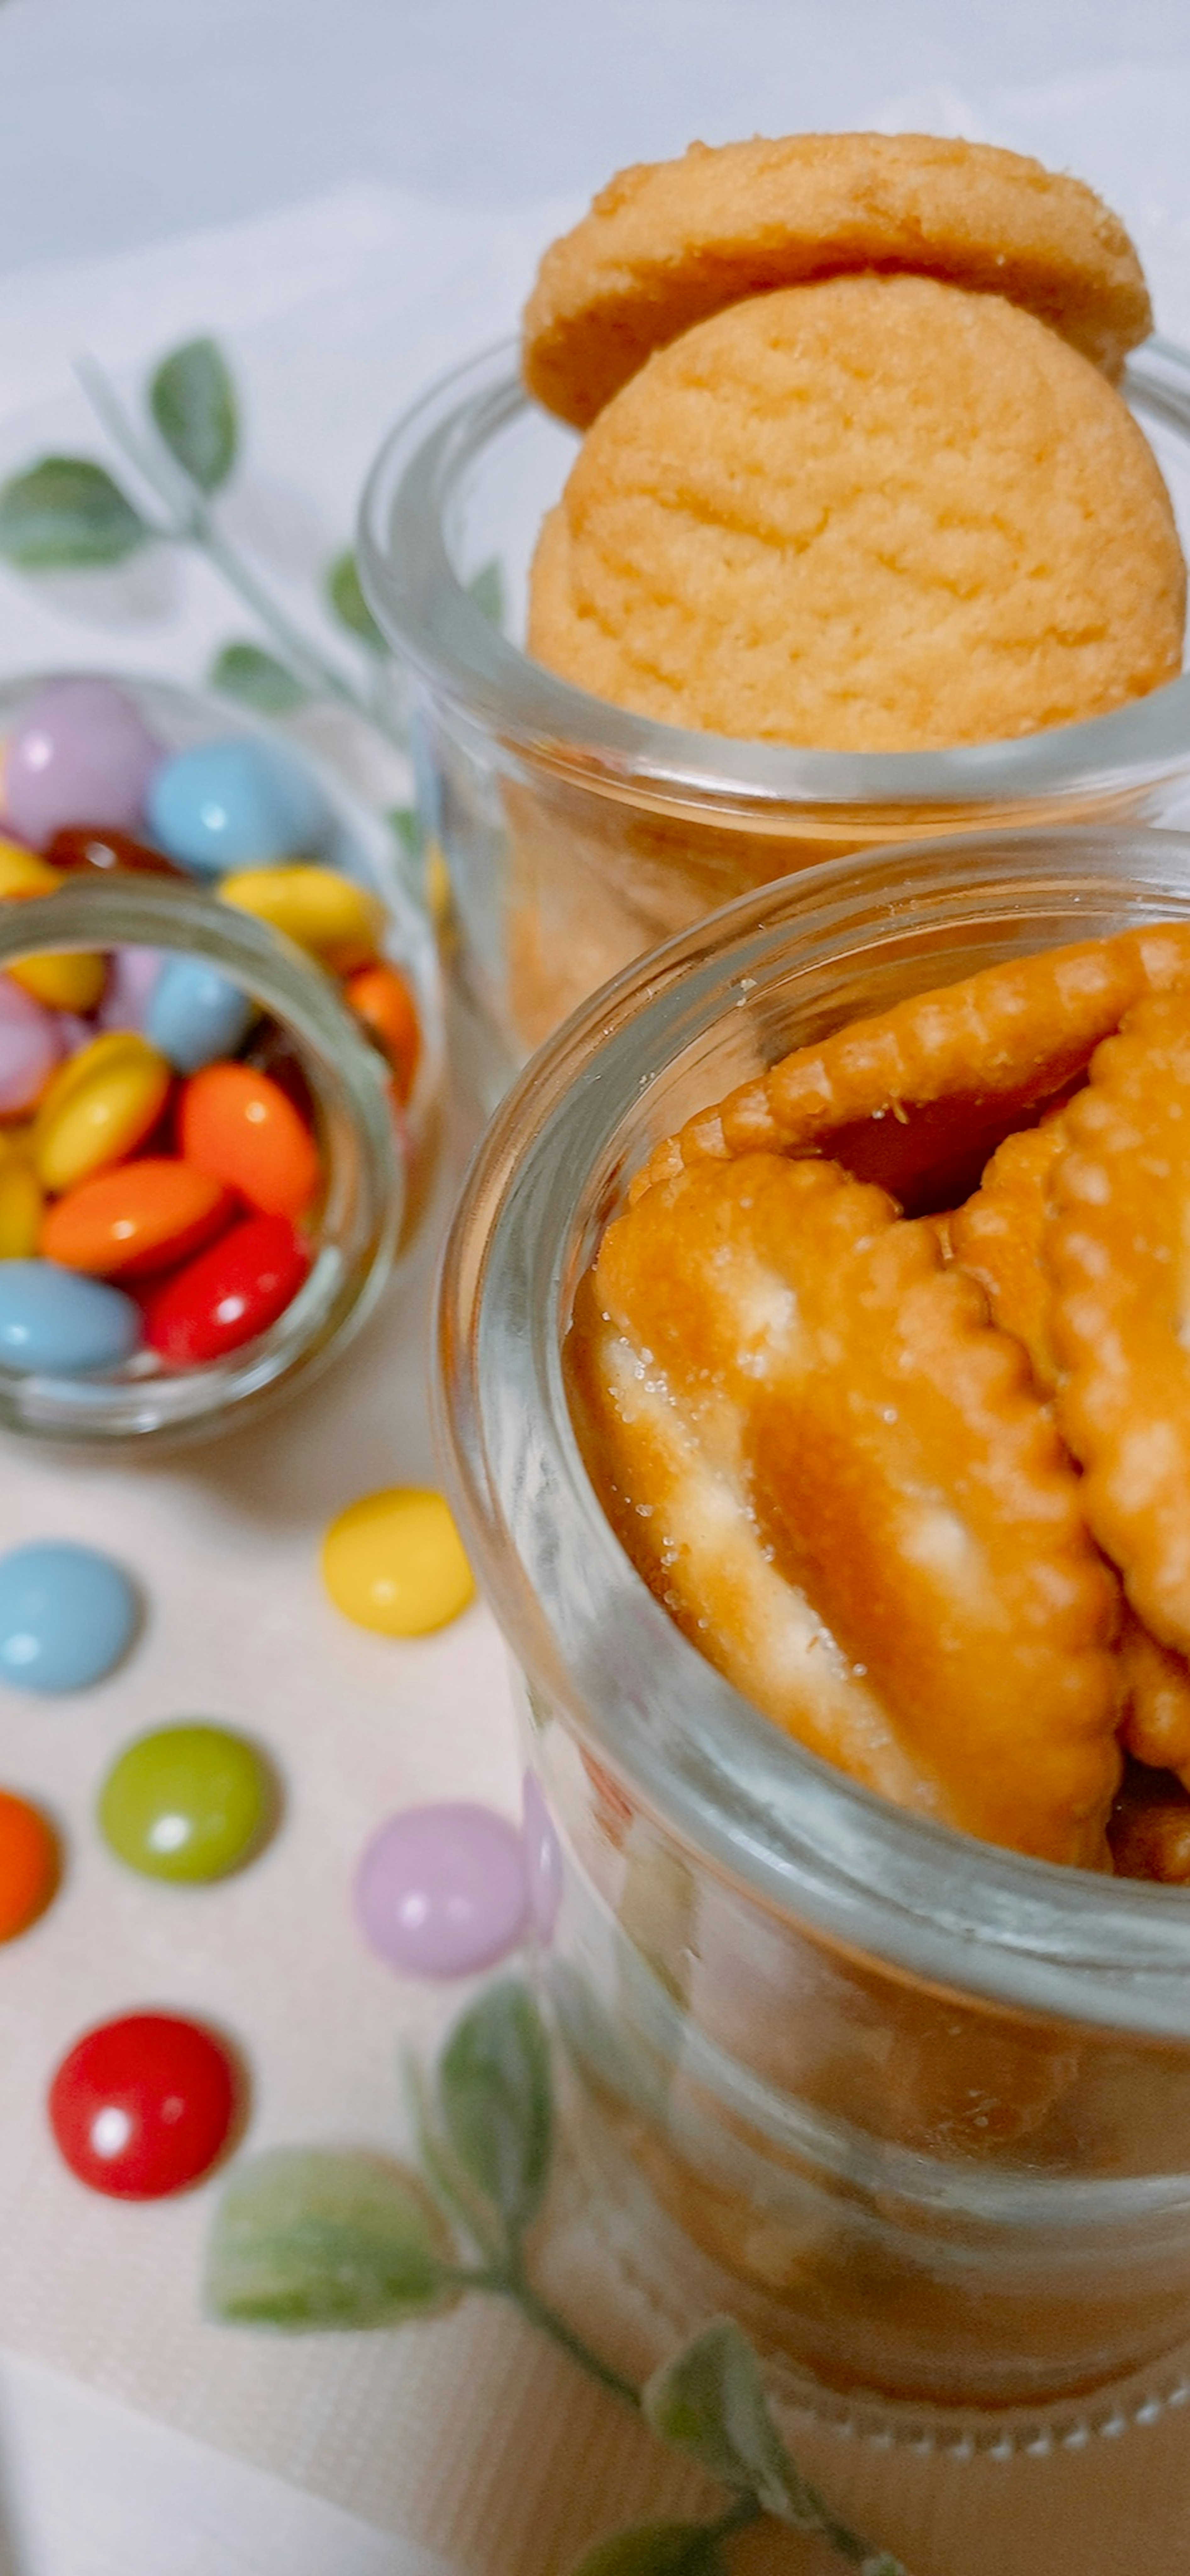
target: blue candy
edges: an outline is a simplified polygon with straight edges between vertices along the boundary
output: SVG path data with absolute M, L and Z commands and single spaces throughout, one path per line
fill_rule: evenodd
M 190 1074 L 215 1061 L 235 1053 L 257 1014 L 255 1005 L 241 987 L 201 958 L 173 955 L 164 966 L 150 996 L 144 1027 L 146 1037 L 180 1073 Z
M 213 742 L 175 756 L 155 771 L 147 797 L 147 816 L 152 833 L 169 856 L 199 874 L 213 874 L 307 855 L 320 849 L 331 820 L 322 793 L 309 770 L 281 748 L 244 738 Z
M 44 1541 L 21 1546 L 0 1558 L 0 1677 L 18 1687 L 44 1693 L 71 1691 L 99 1681 L 123 1660 L 135 1638 L 140 1616 L 138 1598 L 130 1579 L 116 1563 L 89 1547 L 69 1542 Z
M 24 1375 L 83 1376 L 118 1367 L 141 1345 L 141 1316 L 135 1301 L 119 1289 L 37 1257 L 0 1260 L 0 1366 Z

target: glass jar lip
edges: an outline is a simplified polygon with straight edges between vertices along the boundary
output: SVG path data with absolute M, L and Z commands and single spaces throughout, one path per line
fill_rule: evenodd
M 1018 738 L 929 752 L 856 753 L 798 748 L 699 733 L 632 714 L 578 689 L 531 660 L 483 613 L 451 566 L 449 539 L 465 477 L 485 448 L 535 405 L 520 379 L 516 342 L 504 338 L 436 380 L 402 416 L 372 466 L 361 500 L 357 547 L 364 591 L 391 647 L 455 707 L 530 754 L 535 764 L 609 793 L 646 793 L 660 805 L 719 803 L 733 807 L 819 806 L 836 812 L 882 806 L 969 807 L 1002 798 L 1109 792 L 1165 775 L 1190 755 L 1190 672 L 1112 713 Z M 1127 362 L 1122 388 L 1136 406 L 1190 439 L 1190 351 L 1154 335 Z
M 406 1187 L 387 1102 L 387 1073 L 378 1052 L 354 1026 L 331 981 L 286 938 L 197 885 L 117 874 L 67 884 L 50 894 L 0 906 L 0 973 L 24 955 L 142 946 L 203 956 L 250 991 L 265 1011 L 296 1036 L 327 1083 L 332 1107 L 349 1118 L 359 1152 L 359 1172 L 342 1205 L 342 1232 L 329 1240 L 336 1257 L 320 1280 L 320 1262 L 276 1323 L 227 1358 L 149 1377 L 71 1378 L 0 1371 L 0 1419 L 5 1431 L 80 1450 L 179 1446 L 243 1424 L 337 1356 L 370 1314 L 390 1273 L 401 1233 Z M 343 1200 L 332 1154 L 328 1173 L 330 1205 Z
M 827 862 L 743 897 L 635 963 L 576 1012 L 539 1052 L 499 1108 L 476 1152 L 446 1242 L 438 1290 L 439 1427 L 465 1540 L 528 1680 L 566 1710 L 573 1729 L 700 1858 L 777 1912 L 811 1922 L 832 1942 L 953 1992 L 956 1988 L 1027 2013 L 1183 2041 L 1190 2037 L 1190 1893 L 1097 1876 L 992 1847 L 886 1802 L 802 1748 L 753 1708 L 680 1634 L 625 1557 L 587 1479 L 567 1407 L 560 1360 L 575 1214 L 585 1187 L 652 1076 L 728 1007 L 743 1004 L 795 935 L 823 959 L 875 925 L 898 937 L 924 919 L 936 930 L 982 896 L 1002 920 L 1076 901 L 1119 911 L 1130 880 L 1150 919 L 1190 918 L 1190 834 L 1104 831 L 967 835 Z

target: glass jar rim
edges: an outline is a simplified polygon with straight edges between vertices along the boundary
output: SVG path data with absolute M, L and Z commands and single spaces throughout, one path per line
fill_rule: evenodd
M 1190 1894 L 1045 1863 L 980 1842 L 883 1800 L 804 1749 L 753 1708 L 686 1640 L 629 1564 L 587 1478 L 566 1402 L 560 1351 L 574 1275 L 574 1231 L 580 1200 L 652 1075 L 734 1003 L 738 1008 L 796 937 L 823 960 L 876 926 L 896 938 L 921 921 L 936 931 L 982 899 L 1014 923 L 1061 900 L 1118 909 L 1129 879 L 1146 899 L 1146 918 L 1190 918 L 1190 834 L 1102 831 L 968 835 L 828 862 L 740 899 L 636 962 L 577 1011 L 539 1052 L 498 1110 L 475 1153 L 445 1249 L 438 1293 L 439 1426 L 465 1540 L 519 1662 L 563 1709 L 577 1735 L 704 1861 L 774 1911 L 812 1923 L 828 1941 L 930 1983 L 1035 2015 L 1184 2041 L 1190 2038 Z
M 520 378 L 516 342 L 504 338 L 433 382 L 398 422 L 372 466 L 361 500 L 357 553 L 365 595 L 393 650 L 460 711 L 532 755 L 534 765 L 608 794 L 647 798 L 658 808 L 706 807 L 708 801 L 738 811 L 820 806 L 836 817 L 875 806 L 972 807 L 1000 799 L 1109 794 L 1165 776 L 1190 755 L 1190 672 L 1108 714 L 1016 738 L 928 752 L 866 753 L 807 749 L 694 732 L 633 714 L 578 689 L 532 660 L 485 615 L 453 568 L 449 542 L 466 476 L 487 445 L 535 407 Z M 1157 335 L 1130 356 L 1121 387 L 1136 407 L 1190 439 L 1190 352 Z

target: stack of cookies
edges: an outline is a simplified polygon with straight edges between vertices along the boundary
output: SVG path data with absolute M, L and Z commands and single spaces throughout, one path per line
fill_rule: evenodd
M 546 518 L 533 566 L 528 641 L 534 657 L 586 691 L 653 719 L 722 735 L 837 750 L 905 751 L 1008 739 L 1113 710 L 1174 678 L 1180 669 L 1187 578 L 1170 502 L 1152 451 L 1115 387 L 1127 352 L 1152 328 L 1145 278 L 1124 227 L 1085 185 L 1004 150 L 935 138 L 853 134 L 750 141 L 624 172 L 544 259 L 524 320 L 524 375 L 533 394 L 586 437 L 560 503 Z

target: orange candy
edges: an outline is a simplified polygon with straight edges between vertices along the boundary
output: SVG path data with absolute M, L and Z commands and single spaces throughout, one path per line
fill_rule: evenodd
M 178 1129 L 181 1152 L 188 1164 L 235 1190 L 259 1212 L 299 1219 L 316 1195 L 321 1177 L 319 1155 L 313 1136 L 280 1086 L 257 1068 L 230 1061 L 209 1065 L 187 1080 L 181 1095 Z
M 348 1002 L 388 1057 L 393 1071 L 393 1086 L 398 1100 L 403 1105 L 410 1095 L 420 1053 L 420 1029 L 414 1001 L 405 978 L 392 966 L 381 963 L 365 967 L 350 977 L 346 986 Z
M 235 1203 L 230 1191 L 216 1178 L 175 1157 L 148 1157 L 104 1171 L 79 1183 L 53 1204 L 43 1220 L 38 1248 L 42 1256 L 71 1269 L 96 1276 L 134 1279 L 182 1260 L 210 1241 L 232 1218 Z
M 58 1852 L 51 1828 L 36 1809 L 14 1794 L 0 1790 L 0 1944 L 18 1936 L 44 1911 L 54 1893 L 58 1877 Z

